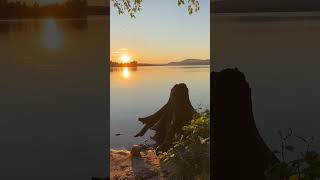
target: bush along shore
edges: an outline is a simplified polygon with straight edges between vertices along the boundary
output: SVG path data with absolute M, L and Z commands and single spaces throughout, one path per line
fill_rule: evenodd
M 279 136 L 281 141 L 279 149 L 272 151 L 280 157 L 280 161 L 269 168 L 265 172 L 268 180 L 316 180 L 320 179 L 320 154 L 316 150 L 316 142 L 315 137 L 305 138 L 294 133 L 290 127 L 287 133 L 283 133 L 282 131 L 278 131 Z M 303 150 L 299 150 L 294 146 L 290 144 L 294 142 L 296 141 L 300 144 L 301 142 L 304 146 Z M 297 158 L 288 158 L 289 155 L 293 155 Z

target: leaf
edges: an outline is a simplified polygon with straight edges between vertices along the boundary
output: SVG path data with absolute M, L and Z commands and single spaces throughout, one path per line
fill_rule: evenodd
M 313 163 L 314 165 L 319 166 L 320 166 L 320 156 L 318 153 L 317 157 L 314 158 Z
M 319 166 L 317 167 L 312 166 L 308 168 L 307 168 L 303 171 L 304 173 L 315 177 L 320 177 L 320 167 Z
M 318 156 L 319 156 L 316 152 L 312 151 L 308 152 L 307 152 L 304 157 L 305 162 L 309 164 L 310 165 L 314 163 L 316 162 L 314 161 L 316 161 Z
M 279 129 L 278 133 L 281 138 L 282 140 L 283 138 L 283 136 L 281 131 Z
M 291 175 L 295 174 L 295 173 L 294 169 L 290 166 L 287 165 L 289 164 L 283 163 L 276 163 L 272 168 L 267 171 L 266 172 L 266 173 L 271 180 L 281 180 L 289 178 Z
M 282 153 L 280 151 L 276 150 L 273 151 L 274 154 L 277 154 Z
M 289 180 L 299 180 L 299 179 L 298 175 L 293 175 L 289 177 Z
M 201 140 L 200 139 L 201 144 L 203 144 L 207 143 L 210 139 L 210 137 L 206 138 L 205 138 Z
M 290 162 L 292 165 L 293 166 L 300 166 L 300 164 L 304 163 L 304 160 L 302 159 L 298 159 L 294 160 Z
M 289 145 L 285 146 L 285 149 L 291 152 L 294 152 L 295 148 L 293 146 Z
M 300 136 L 296 135 L 295 136 L 295 137 L 301 140 L 306 143 L 307 143 L 307 140 L 304 138 Z

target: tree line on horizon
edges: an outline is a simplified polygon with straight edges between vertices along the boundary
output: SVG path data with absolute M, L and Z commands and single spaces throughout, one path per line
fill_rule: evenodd
M 110 67 L 134 67 L 138 66 L 138 62 L 137 61 L 133 61 L 126 63 L 122 63 L 111 61 L 110 62 Z
M 226 0 L 222 1 L 218 0 L 220 1 L 211 1 L 211 13 L 244 13 L 267 12 L 302 12 L 307 11 L 305 12 L 316 11 L 320 11 L 320 1 L 314 0 L 259 0 L 261 1 L 253 0 Z
M 51 4 L 43 6 L 40 6 L 38 2 L 34 2 L 31 6 L 25 2 L 19 1 L 12 2 L 8 2 L 8 0 L 0 0 L 0 19 L 9 19 L 16 18 L 14 19 L 25 18 L 40 18 L 47 17 L 62 18 L 85 17 L 88 15 L 88 5 L 87 0 L 69 0 L 63 3 L 59 4 L 60 3 Z

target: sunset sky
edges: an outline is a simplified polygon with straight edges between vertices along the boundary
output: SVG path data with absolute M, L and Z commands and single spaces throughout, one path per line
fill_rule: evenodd
M 143 1 L 142 10 L 134 20 L 127 15 L 118 15 L 115 8 L 111 7 L 110 17 L 111 39 L 111 48 L 110 52 L 112 61 L 119 61 L 124 54 L 130 56 L 131 60 L 137 60 L 143 63 L 166 63 L 172 61 L 177 61 L 191 58 L 204 59 L 209 59 L 210 55 L 210 0 L 200 0 L 200 11 L 190 16 L 187 11 L 187 6 L 182 7 L 178 7 L 176 0 L 166 0 L 152 1 Z

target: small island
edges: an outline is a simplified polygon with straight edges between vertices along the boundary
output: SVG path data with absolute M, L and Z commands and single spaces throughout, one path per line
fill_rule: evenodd
M 28 4 L 24 2 L 19 1 L 9 2 L 6 0 L 0 0 L 0 19 L 35 19 L 46 18 L 50 17 L 51 18 L 85 18 L 90 15 L 109 15 L 110 11 L 109 7 L 103 6 L 89 6 L 86 0 L 69 0 L 62 3 L 57 3 L 41 6 L 36 2 L 32 4 Z

